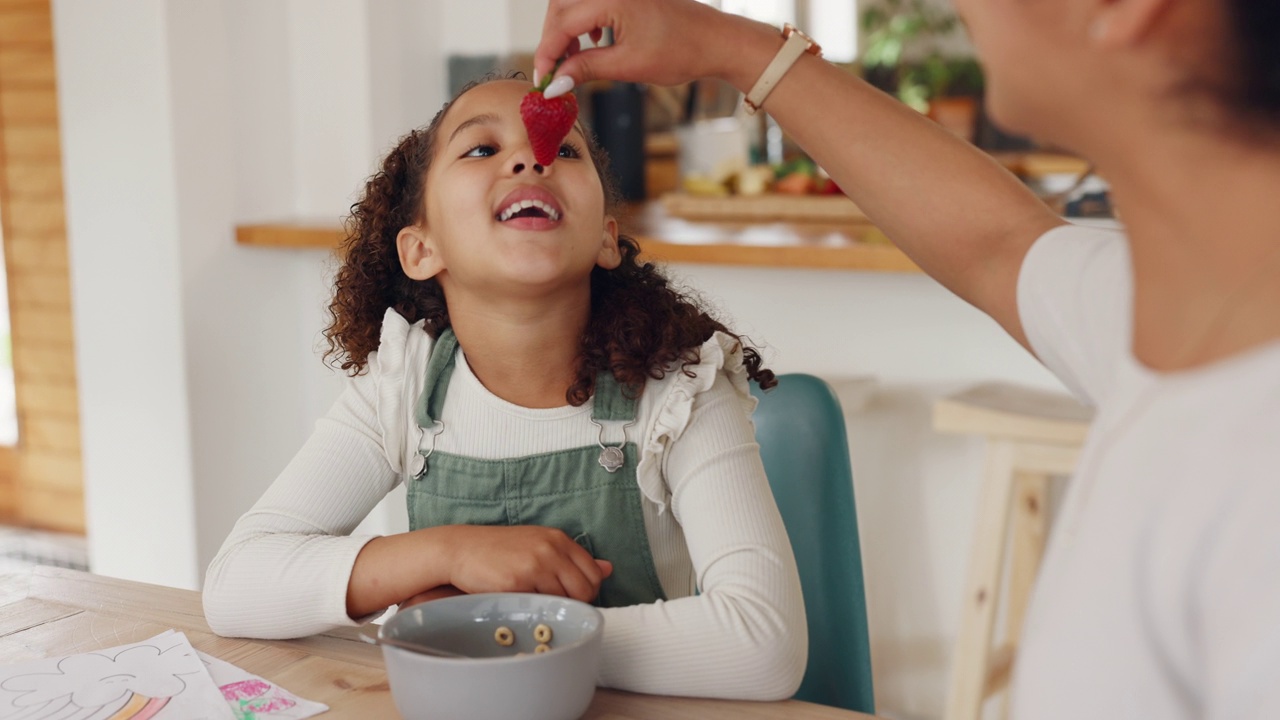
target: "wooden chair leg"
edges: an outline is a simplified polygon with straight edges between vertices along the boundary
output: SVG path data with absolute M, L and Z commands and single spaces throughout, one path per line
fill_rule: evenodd
M 1017 643 L 1020 637 L 1026 611 L 1045 549 L 1047 533 L 1048 494 L 1049 476 L 1037 473 L 1017 473 L 1012 515 L 1012 552 L 1008 610 L 1007 615 L 1008 628 L 1007 636 L 1010 642 Z
M 1016 476 L 1012 510 L 1012 553 L 1010 568 L 1006 626 L 1007 645 L 1012 649 L 1016 662 L 1016 652 L 1025 619 L 1026 611 L 1045 549 L 1047 530 L 1049 476 L 1041 473 L 1017 472 Z M 1000 718 L 1007 718 L 1009 702 L 1006 694 L 1000 713 Z
M 976 720 L 980 718 L 989 665 L 992 658 L 991 645 L 1002 570 L 1014 483 L 1015 446 L 1009 441 L 990 440 L 988 444 L 985 473 L 966 585 L 963 607 L 953 663 L 945 720 Z

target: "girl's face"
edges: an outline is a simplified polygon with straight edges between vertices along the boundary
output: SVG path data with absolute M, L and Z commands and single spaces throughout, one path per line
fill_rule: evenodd
M 593 266 L 616 267 L 619 262 L 616 221 L 605 214 L 605 197 L 599 174 L 588 154 L 585 139 L 576 126 L 563 143 L 557 160 L 546 169 L 536 164 L 518 108 L 531 83 L 507 79 L 478 85 L 453 102 L 439 126 L 425 190 L 425 221 L 400 233 L 401 259 L 407 273 L 416 279 L 437 278 L 447 294 L 459 290 L 474 294 L 509 296 L 586 287 Z M 411 251 L 416 241 L 425 255 L 406 254 L 406 234 Z

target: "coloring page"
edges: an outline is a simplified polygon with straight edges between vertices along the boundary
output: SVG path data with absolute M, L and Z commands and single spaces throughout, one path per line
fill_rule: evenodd
M 238 720 L 302 720 L 327 711 L 329 707 L 321 703 L 305 700 L 262 678 L 210 655 L 196 651 L 205 664 L 210 675 Z
M 0 720 L 235 720 L 236 716 L 213 681 L 205 665 L 184 634 L 169 631 L 145 641 L 107 649 L 0 668 Z

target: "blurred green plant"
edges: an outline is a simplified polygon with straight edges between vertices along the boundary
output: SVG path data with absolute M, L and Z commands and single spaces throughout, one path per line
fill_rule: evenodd
M 861 60 L 865 71 L 889 78 L 899 99 L 921 112 L 927 112 L 930 99 L 950 95 L 980 95 L 984 85 L 982 70 L 973 57 L 946 57 L 937 49 L 938 42 L 954 35 L 961 26 L 954 13 L 923 0 L 879 0 L 863 11 L 860 19 L 867 41 Z

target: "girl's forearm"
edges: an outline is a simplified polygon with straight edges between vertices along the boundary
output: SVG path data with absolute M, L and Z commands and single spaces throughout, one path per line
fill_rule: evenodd
M 424 592 L 449 583 L 449 546 L 444 536 L 449 532 L 449 527 L 433 527 L 411 532 L 376 538 L 365 545 L 357 557 L 352 569 L 346 597 L 347 612 L 350 617 L 358 618 L 381 610 Z

